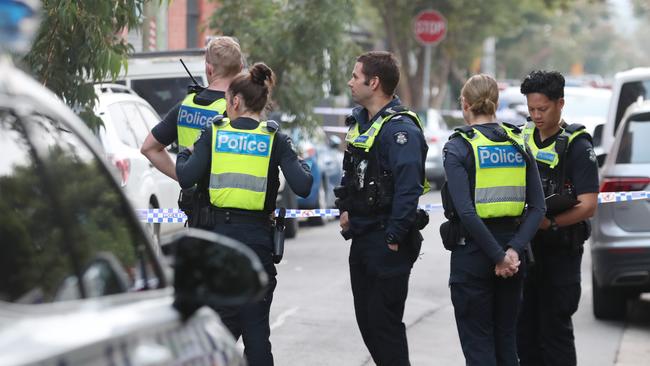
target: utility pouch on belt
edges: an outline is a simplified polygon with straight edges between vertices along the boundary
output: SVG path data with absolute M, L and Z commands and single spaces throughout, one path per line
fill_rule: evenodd
M 273 240 L 273 260 L 276 265 L 282 260 L 284 249 L 284 244 L 285 234 L 284 232 L 285 228 L 285 224 L 286 208 L 279 208 L 279 213 L 275 220 L 275 226 Z
M 194 195 L 196 192 L 196 186 L 180 190 L 178 201 L 178 207 L 186 214 L 187 218 L 186 225 L 193 226 L 190 224 L 192 221 L 192 217 L 194 205 Z
M 440 227 L 440 233 L 443 245 L 445 249 L 452 251 L 460 245 L 464 245 L 465 231 L 461 223 L 450 196 L 446 181 L 441 188 L 442 206 L 443 204 L 444 214 L 448 221 L 443 222 Z

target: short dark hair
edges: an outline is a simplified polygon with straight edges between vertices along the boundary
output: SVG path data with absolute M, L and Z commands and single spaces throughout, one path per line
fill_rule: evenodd
M 527 95 L 533 93 L 539 93 L 543 94 L 548 98 L 555 101 L 564 97 L 564 92 L 565 80 L 561 73 L 555 71 L 535 70 L 526 76 L 521 85 L 520 90 L 522 94 Z
M 400 75 L 398 63 L 396 59 L 392 53 L 384 51 L 370 51 L 359 56 L 356 61 L 362 64 L 362 72 L 367 78 L 378 77 L 381 86 L 381 90 L 387 95 L 392 96 L 395 92 L 397 86 L 399 82 Z

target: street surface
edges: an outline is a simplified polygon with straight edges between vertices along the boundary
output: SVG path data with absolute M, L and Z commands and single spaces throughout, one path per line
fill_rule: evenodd
M 278 283 L 271 311 L 271 339 L 276 364 L 284 366 L 303 365 L 317 366 L 322 365 L 351 366 L 374 365 L 363 343 L 355 321 L 347 264 L 349 245 L 340 235 L 338 221 L 331 221 L 322 227 L 301 227 L 297 239 L 287 240 L 284 259 L 278 267 Z M 423 232 L 424 239 L 421 259 L 417 261 L 412 272 L 404 320 L 407 328 L 412 365 L 464 365 L 464 360 L 458 338 L 448 287 L 449 253 L 442 246 L 438 231 L 444 215 L 440 212 L 430 214 L 431 221 Z M 607 322 L 594 320 L 591 308 L 591 283 L 589 251 L 585 250 L 582 274 L 582 296 L 579 309 L 574 320 L 579 365 L 647 365 L 650 358 L 647 346 L 650 342 L 650 301 L 637 301 L 630 306 L 630 314 L 626 322 Z M 420 204 L 440 203 L 439 190 L 422 197 Z

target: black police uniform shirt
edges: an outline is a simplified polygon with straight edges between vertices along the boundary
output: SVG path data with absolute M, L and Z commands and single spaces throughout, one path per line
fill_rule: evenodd
M 151 132 L 158 142 L 166 146 L 170 145 L 178 139 L 177 123 L 179 110 L 182 103 L 181 101 L 171 109 L 170 109 L 161 122 L 154 127 Z M 194 103 L 201 105 L 209 105 L 219 99 L 225 98 L 225 93 L 226 92 L 208 89 L 204 89 L 194 97 Z
M 394 191 L 390 216 L 369 217 L 350 215 L 350 225 L 353 233 L 365 232 L 368 227 L 376 227 L 382 222 L 386 222 L 385 230 L 387 238 L 390 234 L 397 239 L 397 243 L 402 242 L 415 221 L 418 201 L 423 192 L 424 170 L 424 164 L 428 149 L 422 132 L 415 121 L 404 115 L 399 115 L 385 123 L 375 141 L 373 148 L 379 148 L 380 169 L 392 172 Z M 395 97 L 372 118 L 368 119 L 367 109 L 357 106 L 352 113 L 359 126 L 359 132 L 364 133 L 377 118 L 381 118 L 381 114 L 388 108 L 402 105 L 399 97 Z M 343 177 L 342 181 L 344 185 L 346 177 Z
M 517 230 L 513 227 L 514 236 L 504 245 L 499 242 L 477 214 L 473 200 L 476 174 L 474 154 L 470 144 L 461 135 L 448 140 L 443 149 L 443 160 L 450 195 L 464 227 L 472 239 L 466 240 L 466 245 L 454 250 L 452 257 L 450 283 L 466 281 L 477 278 L 491 278 L 494 274 L 494 266 L 502 261 L 505 255 L 506 247 L 511 247 L 517 251 L 521 260 L 524 261 L 524 251 L 527 244 L 534 235 L 545 212 L 545 205 L 541 182 L 536 164 L 526 164 L 526 193 L 527 209 L 521 225 Z M 499 126 L 496 122 L 472 126 L 492 141 L 504 141 L 504 139 L 496 135 L 493 130 Z M 531 162 L 533 162 L 532 155 L 528 150 Z
M 583 135 L 579 135 L 570 143 L 566 156 L 566 171 L 565 169 L 566 178 L 574 185 L 575 189 L 576 195 L 599 192 L 599 188 L 598 167 L 595 153 L 592 145 L 588 138 Z M 533 134 L 535 144 L 540 148 L 544 148 L 552 144 L 560 134 L 561 130 L 554 135 L 541 142 L 539 131 L 536 127 Z
M 313 180 L 309 166 L 298 158 L 292 147 L 291 139 L 279 130 L 275 135 L 272 146 L 267 181 L 267 192 L 263 212 L 268 213 L 275 209 L 279 183 L 279 172 L 278 167 L 282 168 L 283 174 L 292 190 L 298 195 L 304 197 L 310 193 Z M 210 168 L 212 156 L 212 123 L 203 132 L 195 144 L 193 154 L 186 148 L 177 155 L 176 170 L 179 183 L 182 188 L 187 188 L 204 179 L 210 175 Z M 231 125 L 235 128 L 243 130 L 252 130 L 258 127 L 259 122 L 251 118 L 241 117 L 231 121 Z

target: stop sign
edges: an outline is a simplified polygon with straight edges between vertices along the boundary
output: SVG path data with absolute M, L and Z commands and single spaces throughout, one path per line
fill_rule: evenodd
M 433 45 L 438 43 L 445 37 L 447 28 L 446 19 L 438 11 L 432 10 L 426 10 L 419 13 L 414 19 L 413 28 L 415 36 L 418 42 L 424 45 Z

